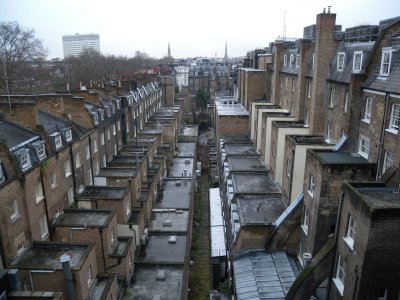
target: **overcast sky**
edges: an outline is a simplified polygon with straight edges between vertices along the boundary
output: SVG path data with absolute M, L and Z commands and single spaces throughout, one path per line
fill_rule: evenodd
M 153 57 L 161 57 L 167 54 L 168 41 L 170 42 L 172 55 L 176 58 L 200 56 L 223 56 L 225 44 L 227 40 L 229 56 L 244 56 L 248 50 L 267 45 L 283 33 L 284 11 L 286 11 L 286 37 L 302 37 L 303 27 L 315 23 L 316 15 L 322 12 L 323 8 L 332 5 L 331 12 L 337 13 L 337 24 L 341 24 L 345 28 L 363 24 L 377 24 L 379 20 L 400 16 L 400 0 L 394 0 L 282 0 L 273 1 L 267 0 L 202 0 L 198 1 L 186 0 L 56 0 L 0 0 L 0 21 L 18 21 L 22 26 L 34 29 L 38 38 L 42 40 L 49 53 L 49 58 L 63 57 L 62 36 L 70 34 L 98 33 L 100 37 L 100 46 L 102 54 L 108 54 L 133 56 L 136 50 L 143 51 Z

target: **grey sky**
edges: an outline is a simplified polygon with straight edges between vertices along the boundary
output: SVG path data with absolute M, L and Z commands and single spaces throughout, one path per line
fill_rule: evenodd
M 99 33 L 101 53 L 108 54 L 133 56 L 136 50 L 144 51 L 153 57 L 161 57 L 167 54 L 167 46 L 170 41 L 172 54 L 175 58 L 194 56 L 224 56 L 225 41 L 228 42 L 228 56 L 242 56 L 254 48 L 266 46 L 283 32 L 284 11 L 286 11 L 286 32 L 288 37 L 301 37 L 304 26 L 313 24 L 318 13 L 322 12 L 323 7 L 332 6 L 331 11 L 337 14 L 337 24 L 341 24 L 345 28 L 363 24 L 377 24 L 379 20 L 400 16 L 400 0 L 314 0 L 310 1 L 290 0 L 283 1 L 251 0 L 203 0 L 199 1 L 185 0 L 116 0 L 110 1 L 90 0 L 0 0 L 0 21 L 18 21 L 22 26 L 35 29 L 37 37 L 41 39 L 49 52 L 49 58 L 63 57 L 62 44 L 62 35 L 80 33 Z

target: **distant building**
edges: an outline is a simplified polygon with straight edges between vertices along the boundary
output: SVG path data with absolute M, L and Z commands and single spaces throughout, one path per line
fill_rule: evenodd
M 78 34 L 72 35 L 65 35 L 62 37 L 63 41 L 63 47 L 64 57 L 73 56 L 77 56 L 81 54 L 85 49 L 92 49 L 96 51 L 100 52 L 100 39 L 98 34 L 82 34 Z

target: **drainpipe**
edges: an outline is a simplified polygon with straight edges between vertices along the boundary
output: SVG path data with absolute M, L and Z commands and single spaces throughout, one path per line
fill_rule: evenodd
M 3 268 L 6 268 L 7 265 L 4 257 L 4 248 L 2 242 L 1 235 L 0 237 L 0 249 L 1 253 L 0 257 L 1 259 L 1 263 L 3 266 Z
M 94 185 L 94 177 L 95 175 L 93 171 L 94 170 L 93 167 L 92 146 L 91 147 L 92 141 L 90 135 L 90 133 L 88 137 L 89 143 L 88 142 L 89 150 L 90 160 L 90 164 L 92 175 L 92 180 L 91 184 Z
M 70 263 L 70 256 L 67 254 L 65 254 L 60 257 L 60 261 L 62 265 L 62 267 L 67 295 L 66 295 L 67 300 L 74 300 L 74 289 L 73 280 Z
M 388 114 L 389 106 L 389 93 L 386 92 L 385 101 L 383 120 L 381 128 L 379 143 L 378 149 L 377 164 L 377 169 L 375 179 L 376 182 L 379 178 L 380 172 L 382 164 L 382 156 L 384 140 L 385 135 L 386 119 Z
M 31 287 L 31 291 L 34 292 L 34 288 L 33 281 L 32 273 L 54 273 L 57 271 L 55 270 L 30 270 L 29 273 L 30 283 Z
M 70 160 L 71 164 L 72 172 L 72 179 L 73 183 L 74 197 L 75 206 L 77 207 L 79 205 L 77 205 L 76 188 L 76 184 L 75 167 L 74 169 L 75 164 L 72 151 L 72 144 L 70 144 L 69 147 Z
M 107 270 L 106 265 L 105 257 L 104 252 L 104 247 L 103 236 L 103 232 L 104 228 L 100 227 L 98 229 L 99 231 L 101 242 L 102 256 L 104 272 L 106 273 Z
M 46 217 L 47 222 L 48 226 L 52 223 L 50 223 L 50 218 L 47 205 L 47 201 L 45 191 L 45 190 L 42 186 L 43 198 L 44 196 L 43 202 L 44 200 L 44 205 Z M 41 185 L 44 181 L 43 180 L 43 173 L 41 170 L 40 173 Z M 49 233 L 49 239 L 52 240 L 52 230 L 49 230 L 48 235 Z
M 135 260 L 136 258 L 136 254 L 137 250 L 136 252 L 137 244 L 137 239 L 136 230 L 134 229 L 133 228 L 132 224 L 129 224 L 129 228 L 132 232 L 133 230 L 134 235 L 135 249 Z

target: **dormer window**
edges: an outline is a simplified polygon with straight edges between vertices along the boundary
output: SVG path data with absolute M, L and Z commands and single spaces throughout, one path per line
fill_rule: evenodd
M 294 55 L 290 55 L 290 63 L 291 65 L 295 63 L 295 56 Z
M 113 103 L 111 106 L 112 114 L 114 114 L 116 109 L 115 110 L 115 106 Z
M 296 56 L 296 67 L 299 67 L 300 60 L 300 56 L 298 53 Z
M 66 142 L 71 142 L 72 140 L 72 130 L 68 128 L 67 129 L 63 129 L 62 132 L 64 138 Z
M 111 115 L 111 110 L 110 106 L 105 106 L 105 110 L 108 117 L 112 116 Z
M 288 65 L 287 64 L 287 55 L 284 55 L 284 66 Z
M 342 71 L 344 68 L 345 57 L 345 53 L 344 52 L 340 52 L 338 53 L 337 62 L 337 69 L 338 71 Z
M 382 53 L 381 65 L 380 72 L 380 76 L 388 76 L 390 72 L 390 66 L 392 53 L 392 49 L 390 48 L 383 48 Z
M 99 124 L 98 123 L 98 117 L 97 113 L 92 113 L 93 120 L 95 125 Z
M 25 148 L 23 149 L 21 149 L 18 151 L 16 153 L 20 166 L 22 169 L 24 171 L 31 167 L 31 163 L 29 154 L 29 150 Z
M 104 110 L 101 109 L 99 110 L 100 114 L 100 119 L 103 120 L 104 120 Z
M 358 52 L 354 52 L 353 65 L 353 72 L 360 72 L 362 67 L 362 60 L 363 52 L 361 51 L 356 51 Z
M 57 150 L 61 148 L 62 146 L 62 141 L 61 134 L 58 132 L 54 132 L 56 133 L 51 134 L 50 137 L 52 140 L 54 145 Z
M 41 161 L 47 157 L 45 149 L 45 146 L 44 141 L 38 141 L 32 144 L 36 152 L 38 159 Z

